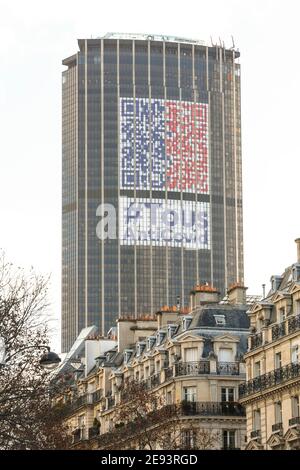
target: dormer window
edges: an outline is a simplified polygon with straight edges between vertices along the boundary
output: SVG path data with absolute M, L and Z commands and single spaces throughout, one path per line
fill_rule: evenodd
M 158 331 L 157 333 L 156 340 L 156 345 L 159 346 L 162 342 L 164 338 L 165 334 L 166 333 L 162 331 Z
M 183 331 L 186 331 L 189 327 L 190 326 L 192 321 L 192 317 L 190 316 L 185 316 L 184 318 L 183 316 L 182 323 L 182 327 Z
M 156 337 L 154 336 L 149 336 L 147 339 L 147 349 L 148 351 L 151 350 L 151 349 L 156 342 Z
M 132 354 L 132 350 L 125 350 L 124 353 L 124 362 L 126 365 L 129 361 Z
M 282 277 L 280 276 L 272 276 L 271 279 L 271 286 L 272 292 L 276 292 L 279 288 L 282 281 Z
M 214 315 L 216 325 L 222 327 L 226 325 L 226 322 L 225 315 Z
M 168 325 L 168 338 L 171 339 L 175 333 L 177 329 L 177 325 Z
M 141 354 L 142 354 L 144 350 L 146 345 L 145 344 L 144 342 L 141 342 L 137 343 L 137 357 L 141 356 Z
M 104 364 L 102 363 L 106 361 L 106 355 L 100 355 L 102 356 L 98 356 L 96 359 L 96 363 L 97 367 L 101 367 L 102 364 Z
M 106 354 L 106 361 L 109 362 L 110 362 L 111 358 L 112 360 L 113 354 L 114 353 L 109 352 Z
M 292 273 L 292 279 L 295 283 L 296 282 L 300 281 L 300 264 L 295 264 L 294 266 L 293 264 Z

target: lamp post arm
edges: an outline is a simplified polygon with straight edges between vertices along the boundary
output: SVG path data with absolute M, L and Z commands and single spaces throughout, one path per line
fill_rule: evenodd
M 47 349 L 49 353 L 51 349 L 49 346 L 45 345 L 40 345 L 36 346 L 32 345 L 33 346 L 28 346 L 21 349 L 20 349 L 9 356 L 5 358 L 5 362 L 9 362 L 12 358 L 18 354 L 23 352 L 27 350 L 34 349 Z

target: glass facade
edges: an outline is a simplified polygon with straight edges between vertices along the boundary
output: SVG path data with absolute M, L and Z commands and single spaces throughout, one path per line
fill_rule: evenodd
M 196 284 L 211 283 L 224 293 L 230 284 L 243 281 L 242 173 L 241 164 L 240 67 L 238 62 L 239 52 L 218 47 L 208 47 L 200 44 L 155 37 L 141 38 L 127 38 L 79 39 L 79 52 L 63 61 L 67 69 L 63 73 L 62 89 L 63 103 L 63 195 L 62 213 L 63 223 L 62 258 L 62 350 L 67 351 L 82 328 L 95 323 L 104 335 L 119 316 L 152 314 L 164 305 L 175 305 L 179 296 L 182 306 L 187 306 L 190 289 Z M 99 239 L 96 230 L 99 219 L 97 208 L 104 204 L 111 204 L 117 211 L 116 238 Z

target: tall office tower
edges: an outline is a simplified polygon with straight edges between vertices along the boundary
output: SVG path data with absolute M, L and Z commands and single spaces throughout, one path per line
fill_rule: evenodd
M 62 75 L 63 111 L 62 298 L 62 350 L 67 351 L 78 333 L 85 326 L 95 324 L 105 333 L 118 316 L 151 314 L 164 305 L 187 304 L 191 285 L 207 283 L 217 286 L 223 294 L 229 285 L 236 282 L 243 283 L 243 253 L 241 155 L 240 80 L 239 52 L 216 45 L 210 47 L 199 41 L 163 36 L 108 34 L 98 39 L 79 39 L 79 52 L 63 61 L 67 68 Z

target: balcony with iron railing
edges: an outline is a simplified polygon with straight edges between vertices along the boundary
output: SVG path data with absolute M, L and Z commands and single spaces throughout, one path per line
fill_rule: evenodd
M 181 413 L 185 416 L 191 416 L 195 415 L 202 416 L 221 416 L 242 417 L 246 416 L 245 408 L 240 404 L 236 402 L 196 402 L 182 401 L 180 408 Z
M 239 375 L 240 372 L 239 367 L 239 362 L 218 362 L 217 365 L 217 374 L 220 375 Z
M 88 438 L 91 439 L 100 435 L 100 427 L 93 426 L 88 429 Z
M 158 373 L 152 375 L 145 379 L 140 382 L 143 383 L 146 389 L 149 390 L 161 384 L 161 376 L 160 372 L 156 372 Z
M 291 427 L 295 426 L 300 425 L 300 416 L 296 416 L 298 417 L 294 417 L 290 419 L 289 420 L 289 427 Z
M 208 417 L 218 417 L 239 418 L 246 419 L 246 415 L 245 408 L 240 403 L 234 402 L 192 402 L 184 401 L 179 404 L 166 405 L 159 410 L 158 413 L 161 413 L 162 419 L 166 419 L 167 421 L 173 418 L 184 419 L 189 416 L 195 416 L 207 418 Z M 134 421 L 129 421 L 125 423 L 116 423 L 114 429 L 109 429 L 107 432 L 101 433 L 101 438 L 108 439 L 111 433 L 118 432 L 121 440 L 125 436 L 134 435 L 139 433 L 139 426 L 134 419 Z M 157 410 L 149 413 L 149 422 L 157 423 L 157 418 L 152 421 L 152 416 L 157 416 L 157 411 Z M 93 428 L 90 428 L 89 433 L 88 432 L 89 438 L 95 437 Z M 100 435 L 100 431 L 97 435 L 96 436 Z M 235 447 L 234 450 L 238 450 Z M 145 417 L 142 418 L 144 421 Z
M 74 398 L 70 404 L 70 407 L 73 412 L 83 406 L 90 405 L 93 403 L 92 393 L 88 393 L 75 398 Z
M 300 330 L 300 314 L 288 317 L 280 323 L 274 323 L 264 330 L 264 333 L 258 333 L 254 335 L 250 335 L 249 340 L 249 352 L 261 346 L 265 343 L 270 343 Z
M 253 430 L 250 434 L 250 438 L 252 439 L 256 439 L 261 437 L 261 430 L 259 429 L 255 430 Z
M 171 378 L 173 378 L 173 367 L 169 367 L 164 369 L 165 373 L 165 380 L 167 380 Z
M 284 384 L 290 380 L 300 378 L 300 364 L 296 363 L 292 363 L 257 377 L 240 385 L 239 388 L 239 397 L 242 398 L 258 393 L 278 385 Z
M 110 396 L 108 397 L 107 398 L 107 405 L 106 409 L 108 410 L 114 407 L 115 405 L 115 398 L 111 396 Z
M 73 444 L 75 444 L 81 441 L 86 439 L 85 431 L 84 427 L 80 427 L 75 429 L 72 434 L 73 434 Z
M 210 362 L 208 361 L 201 361 L 197 362 L 180 362 L 175 364 L 175 376 L 195 376 L 205 374 L 209 374 L 210 372 Z
M 272 341 L 275 341 L 280 338 L 286 335 L 287 330 L 286 327 L 286 323 L 284 322 L 272 326 Z
M 256 349 L 257 348 L 261 346 L 263 342 L 262 333 L 258 333 L 250 337 L 250 350 Z
M 161 376 L 160 372 L 157 372 L 157 373 L 151 376 L 148 380 L 150 379 L 150 388 L 153 388 L 159 385 L 160 385 L 161 381 Z
M 92 402 L 95 403 L 99 402 L 103 396 L 103 391 L 104 390 L 101 389 L 97 390 L 93 392 L 92 393 Z
M 206 375 L 210 374 L 235 376 L 240 374 L 240 362 L 229 362 L 207 361 L 200 361 L 198 362 L 189 362 L 179 363 L 175 364 L 175 376 L 191 376 Z
M 288 333 L 290 334 L 295 332 L 299 330 L 300 330 L 300 313 L 299 315 L 291 317 L 288 320 Z
M 296 316 L 289 317 L 285 320 L 280 323 L 271 324 L 268 328 L 265 329 L 264 333 L 260 332 L 254 335 L 250 335 L 249 340 L 249 352 L 265 344 L 276 341 L 281 338 L 285 336 L 296 332 L 300 330 L 300 313 Z
M 281 422 L 279 422 L 272 425 L 272 433 L 277 433 L 282 431 L 283 429 L 283 423 Z

